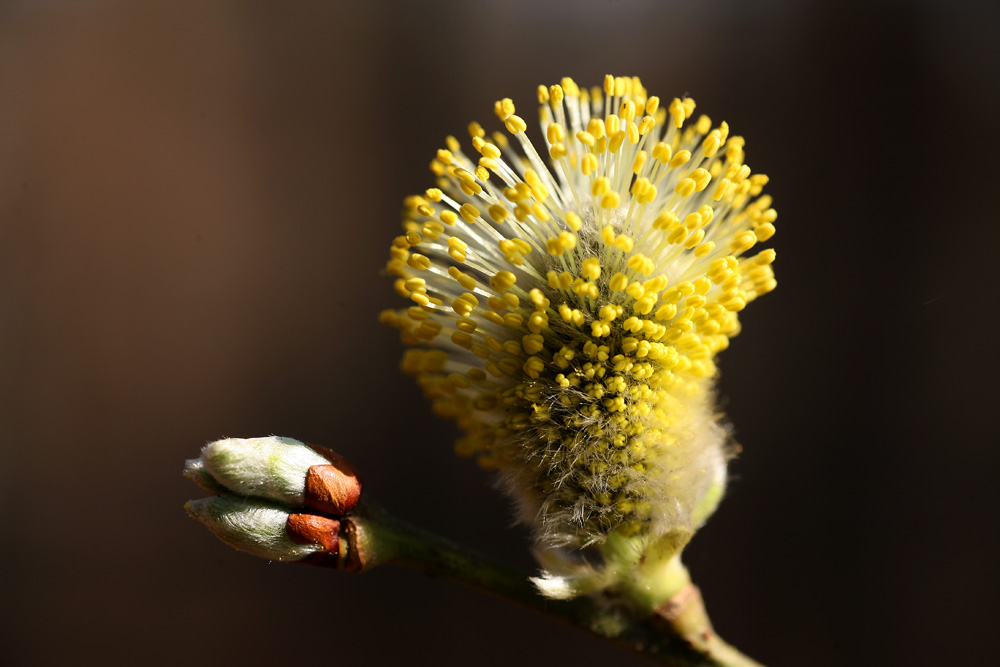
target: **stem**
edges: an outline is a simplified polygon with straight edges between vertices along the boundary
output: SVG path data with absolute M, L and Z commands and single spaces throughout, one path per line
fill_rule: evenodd
M 647 616 L 639 619 L 631 608 L 608 597 L 587 596 L 565 601 L 548 599 L 541 595 L 526 574 L 432 533 L 404 522 L 370 503 L 365 503 L 365 508 L 350 519 L 349 542 L 351 569 L 363 571 L 379 565 L 395 565 L 411 568 L 432 576 L 446 578 L 474 589 L 515 603 L 655 661 L 672 667 L 762 667 L 725 642 L 712 630 L 697 588 L 689 583 L 666 603 Z

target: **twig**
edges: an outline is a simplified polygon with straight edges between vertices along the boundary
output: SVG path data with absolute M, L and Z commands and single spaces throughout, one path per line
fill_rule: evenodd
M 650 616 L 638 619 L 627 606 L 610 598 L 581 597 L 570 601 L 551 600 L 542 596 L 524 573 L 490 559 L 450 540 L 404 522 L 372 504 L 368 504 L 348 520 L 345 535 L 350 546 L 347 569 L 363 571 L 379 565 L 397 565 L 417 570 L 431 576 L 449 579 L 477 590 L 515 603 L 600 638 L 659 663 L 676 667 L 762 667 L 758 663 L 725 642 L 713 631 L 697 588 L 690 583 Z

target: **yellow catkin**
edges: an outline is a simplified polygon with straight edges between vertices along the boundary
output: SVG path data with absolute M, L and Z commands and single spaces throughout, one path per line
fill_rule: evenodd
M 438 414 L 456 420 L 465 433 L 455 451 L 501 471 L 527 515 L 537 517 L 536 533 L 542 546 L 600 544 L 612 534 L 649 540 L 703 520 L 705 503 L 721 494 L 726 453 L 713 402 L 715 358 L 740 330 L 739 314 L 752 300 L 775 289 L 773 249 L 758 249 L 775 235 L 777 215 L 763 189 L 768 179 L 745 165 L 745 141 L 696 111 L 693 99 L 650 97 L 638 78 L 607 76 L 600 87 L 580 88 L 571 78 L 536 89 L 544 143 L 537 148 L 528 136 L 526 122 L 507 97 L 493 105 L 503 132 L 489 132 L 476 122 L 467 126 L 471 149 L 450 136 L 432 161 L 433 187 L 403 202 L 403 233 L 393 241 L 386 269 L 406 306 L 379 314 L 379 321 L 398 329 L 407 348 L 401 369 L 416 378 Z

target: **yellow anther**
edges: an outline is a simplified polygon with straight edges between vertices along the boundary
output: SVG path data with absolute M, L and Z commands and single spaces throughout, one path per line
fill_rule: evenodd
M 609 282 L 609 289 L 614 292 L 622 291 L 628 286 L 628 277 L 623 273 L 619 272 L 614 274 Z
M 432 241 L 440 236 L 444 233 L 444 225 L 443 225 L 435 220 L 429 220 L 419 227 L 421 232 L 422 231 L 426 237 L 432 240 Z
M 513 102 L 510 98 L 505 98 L 494 103 L 494 112 L 502 122 L 516 111 Z
M 536 311 L 529 316 L 527 325 L 530 331 L 534 333 L 539 333 L 543 330 L 548 327 L 548 317 L 546 313 L 540 311 Z
M 536 356 L 530 356 L 525 362 L 522 367 L 525 374 L 532 378 L 538 378 L 545 368 L 545 362 L 540 358 Z
M 615 90 L 615 78 L 609 74 L 604 77 L 603 87 L 604 93 L 608 95 L 613 95 Z
M 576 138 L 583 144 L 591 148 L 595 146 L 596 139 L 592 133 L 585 131 L 577 132 Z
M 581 265 L 581 276 L 586 279 L 591 280 L 596 280 L 600 277 L 601 271 L 601 265 L 599 259 L 595 257 L 591 257 L 584 260 Z
M 703 191 L 709 183 L 711 179 L 710 173 L 705 168 L 697 168 L 688 176 L 696 183 L 696 191 Z
M 729 191 L 733 184 L 731 180 L 727 178 L 723 178 L 718 184 L 713 195 L 713 200 L 718 201 L 723 199 Z
M 757 254 L 753 259 L 754 263 L 759 266 L 764 266 L 773 263 L 776 257 L 776 251 L 773 249 L 766 249 Z
M 635 103 L 631 101 L 623 101 L 619 108 L 619 115 L 626 121 L 633 121 L 636 113 Z
M 570 288 L 574 281 L 574 276 L 570 273 L 565 271 L 556 275 L 555 285 L 553 285 L 553 289 L 561 289 L 565 290 Z
M 672 152 L 671 147 L 667 144 L 663 142 L 658 142 L 652 150 L 652 157 L 663 164 L 667 164 L 671 160 Z
M 549 101 L 549 92 L 547 88 L 543 85 L 539 85 L 537 89 L 537 95 L 539 104 L 544 104 Z
M 759 241 L 767 241 L 773 236 L 776 230 L 775 226 L 769 222 L 758 226 L 753 230 Z
M 526 122 L 518 116 L 513 114 L 508 117 L 504 121 L 506 129 L 512 134 L 518 134 L 526 131 L 527 127 Z
M 588 123 L 587 132 L 593 136 L 595 140 L 606 136 L 606 128 L 603 120 L 598 118 L 592 118 Z
M 506 313 L 503 317 L 504 323 L 508 328 L 519 329 L 523 324 L 524 319 L 523 316 L 517 313 Z
M 701 244 L 694 249 L 694 255 L 699 258 L 703 258 L 711 254 L 715 247 L 715 243 L 710 241 Z
M 559 105 L 564 100 L 564 88 L 557 84 L 550 86 L 549 91 L 551 105 L 554 107 Z
M 583 157 L 581 161 L 581 171 L 585 176 L 589 176 L 592 173 L 598 170 L 599 164 L 598 160 L 595 154 L 589 153 Z
M 575 232 L 579 232 L 582 227 L 582 219 L 575 212 L 569 211 L 566 214 L 566 222 L 569 227 Z
M 694 193 L 696 189 L 696 182 L 690 178 L 683 178 L 675 187 L 674 192 L 682 197 L 687 197 Z
M 467 130 L 471 138 L 475 139 L 485 136 L 485 132 L 481 125 L 477 122 L 473 121 L 467 125 Z
M 619 235 L 614 242 L 615 247 L 626 252 L 631 252 L 634 245 L 634 239 L 627 235 Z M 613 194 L 617 196 L 617 192 Z
M 550 123 L 546 131 L 546 135 L 550 144 L 558 143 L 563 141 L 565 137 L 565 133 L 562 126 L 558 123 Z
M 504 292 L 512 288 L 516 282 L 516 275 L 508 271 L 502 270 L 496 273 L 490 280 L 490 285 L 496 292 Z
M 596 197 L 600 197 L 608 193 L 611 188 L 609 178 L 602 176 L 595 179 L 591 187 L 591 194 Z
M 658 96 L 652 96 L 647 99 L 645 107 L 645 113 L 651 115 L 655 115 L 659 108 L 660 100 Z
M 529 355 L 534 355 L 544 349 L 544 338 L 540 334 L 534 333 L 525 335 L 522 338 L 521 344 L 525 352 Z
M 443 194 L 441 190 L 437 188 L 430 188 L 425 191 L 425 196 L 430 200 L 434 202 L 440 202 Z
M 613 245 L 615 241 L 614 229 L 612 225 L 606 225 L 602 230 L 601 235 L 603 243 L 607 245 Z
M 609 192 L 602 197 L 600 204 L 603 209 L 613 209 L 618 207 L 621 203 L 620 195 L 616 192 Z
M 711 131 L 702 143 L 702 148 L 706 157 L 712 157 L 718 150 L 721 146 L 722 142 L 721 133 L 717 130 Z
M 637 281 L 633 281 L 626 289 L 626 293 L 634 299 L 640 299 L 644 296 L 645 290 L 642 284 Z
M 653 225 L 654 229 L 668 231 L 677 227 L 680 223 L 678 216 L 673 211 L 667 210 L 662 213 L 654 220 Z
M 426 270 L 430 268 L 431 264 L 430 259 L 427 257 L 418 253 L 412 253 L 407 260 L 407 264 L 412 268 L 418 270 Z
M 675 304 L 665 304 L 657 310 L 654 316 L 657 320 L 666 321 L 673 319 L 677 313 L 677 308 Z
M 471 336 L 467 333 L 460 331 L 455 331 L 451 336 L 451 341 L 455 344 L 466 349 L 471 349 L 473 344 Z
M 688 97 L 684 98 L 682 102 L 686 118 L 690 118 L 693 114 L 694 109 L 696 108 L 696 104 L 693 98 Z
M 426 281 L 421 278 L 409 278 L 404 281 L 404 287 L 406 291 L 411 292 L 420 291 L 425 293 L 426 291 L 425 287 Z
M 759 221 L 766 222 L 773 222 L 777 219 L 777 214 L 776 210 L 772 208 L 769 208 L 760 215 Z M 764 199 L 763 197 L 760 199 Z
M 509 210 L 500 204 L 493 204 L 488 209 L 488 214 L 493 221 L 497 223 L 503 223 L 509 214 Z
M 699 134 L 706 134 L 710 131 L 711 125 L 711 120 L 709 116 L 702 114 L 698 119 L 695 125 L 695 131 Z
M 471 224 L 477 220 L 481 212 L 476 207 L 469 203 L 465 203 L 459 208 L 459 213 L 466 222 Z
M 612 153 L 617 153 L 621 147 L 626 137 L 626 132 L 622 131 L 616 131 L 612 134 L 609 127 L 609 133 L 610 139 L 608 145 L 608 150 Z
M 684 242 L 684 247 L 688 249 L 693 249 L 703 241 L 705 236 L 705 230 L 700 228 L 690 233 Z
M 529 293 L 529 296 L 533 304 L 538 308 L 545 308 L 550 305 L 550 301 L 546 298 L 541 290 L 537 288 L 533 288 Z
M 647 276 L 651 274 L 655 267 L 654 263 L 648 257 L 638 252 L 630 257 L 627 263 L 628 268 L 641 273 Z
M 521 356 L 522 352 L 521 345 L 517 341 L 510 340 L 503 342 L 502 347 L 503 351 L 509 354 L 517 356 Z
M 685 117 L 685 113 L 684 106 L 680 99 L 674 98 L 667 109 L 672 117 L 674 127 L 678 128 L 682 127 Z
M 475 196 L 482 192 L 483 188 L 473 180 L 461 180 L 459 186 L 463 193 L 471 197 Z
M 598 318 L 604 322 L 611 322 L 620 314 L 614 305 L 609 304 L 601 307 L 598 313 Z
M 621 130 L 621 120 L 617 115 L 611 114 L 604 120 L 606 136 L 609 138 Z
M 558 160 L 564 157 L 568 154 L 565 144 L 561 143 L 556 143 L 551 146 L 549 152 L 550 157 L 554 160 Z
M 642 171 L 647 159 L 647 152 L 642 150 L 637 153 L 632 166 L 632 170 L 634 174 L 640 174 Z M 648 179 L 646 179 L 646 183 L 649 183 Z
M 640 131 L 638 126 L 633 122 L 629 122 L 626 127 L 626 135 L 630 145 L 634 145 L 638 143 L 640 136 Z
M 487 158 L 493 160 L 498 160 L 501 156 L 501 150 L 495 144 L 487 142 L 483 142 L 480 152 L 484 158 Z
M 421 242 L 421 238 L 419 234 L 415 232 L 411 231 L 406 233 L 405 238 L 406 242 L 411 246 L 416 246 Z
M 751 248 L 757 241 L 757 237 L 753 231 L 746 231 L 734 239 L 730 244 L 730 249 L 735 253 L 742 253 Z
M 675 244 L 680 243 L 687 238 L 688 230 L 683 227 L 676 227 L 671 230 L 666 239 L 668 243 Z
M 451 226 L 456 224 L 458 216 L 454 211 L 449 209 L 447 210 L 443 210 L 440 214 L 440 218 L 441 222 L 447 225 Z
M 451 266 L 448 271 L 450 276 L 454 279 L 466 290 L 471 290 L 475 288 L 476 284 L 475 279 L 471 276 L 462 272 L 457 267 Z
M 449 151 L 444 149 L 440 149 L 437 151 L 436 158 L 437 160 L 446 165 L 450 165 L 454 162 L 454 158 L 453 153 Z
M 691 153 L 687 150 L 682 150 L 674 154 L 672 158 L 669 159 L 669 166 L 673 168 L 679 167 L 687 163 L 691 158 Z

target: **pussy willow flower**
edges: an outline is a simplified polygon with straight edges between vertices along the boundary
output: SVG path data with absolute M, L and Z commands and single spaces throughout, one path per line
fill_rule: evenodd
M 768 177 L 753 174 L 745 163 L 744 140 L 703 115 L 694 119 L 695 101 L 686 97 L 663 105 L 634 78 L 606 77 L 603 88 L 581 89 L 570 78 L 538 91 L 542 146 L 533 143 L 510 98 L 496 102 L 494 111 L 515 142 L 500 132 L 489 134 L 477 123 L 470 124 L 471 153 L 450 136 L 431 164 L 436 186 L 405 200 L 404 234 L 394 240 L 388 267 L 398 293 L 413 303 L 408 309 L 383 312 L 381 321 L 399 328 L 408 346 L 401 367 L 417 378 L 438 415 L 456 420 L 465 433 L 455 449 L 500 472 L 525 521 L 534 526 L 542 546 L 582 547 L 606 542 L 612 536 L 651 541 L 677 531 L 693 531 L 711 512 L 723 492 L 728 446 L 714 401 L 715 357 L 739 331 L 738 313 L 752 300 L 774 288 L 773 251 L 749 252 L 776 232 L 770 196 L 760 194 Z

